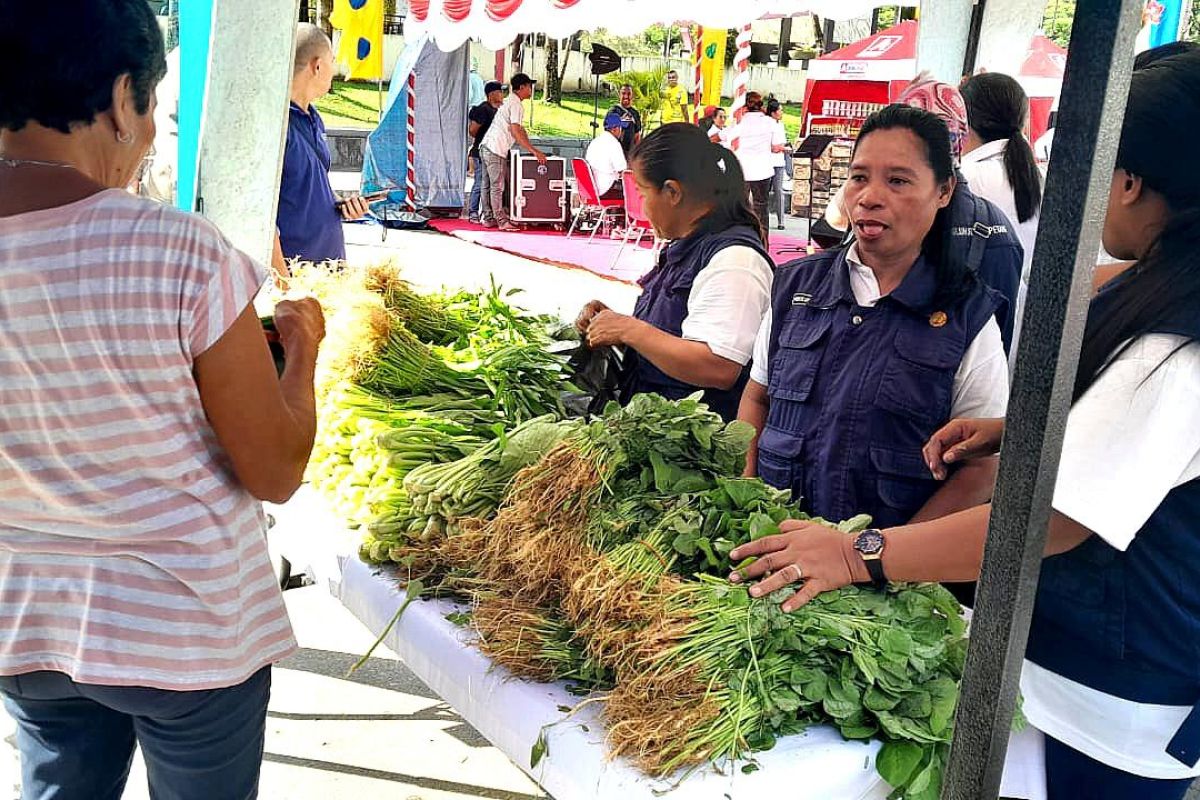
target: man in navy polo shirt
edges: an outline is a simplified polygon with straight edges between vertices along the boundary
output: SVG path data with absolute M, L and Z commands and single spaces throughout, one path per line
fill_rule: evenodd
M 346 250 L 341 224 L 343 220 L 359 219 L 367 213 L 367 203 L 359 195 L 340 202 L 333 192 L 329 180 L 331 157 L 324 138 L 325 126 L 313 102 L 330 91 L 334 74 L 334 57 L 331 42 L 320 28 L 310 23 L 301 23 L 297 29 L 295 64 L 292 82 L 288 130 L 282 171 L 277 219 L 277 233 L 273 265 L 286 275 L 286 262 L 293 259 L 317 262 L 346 259 Z

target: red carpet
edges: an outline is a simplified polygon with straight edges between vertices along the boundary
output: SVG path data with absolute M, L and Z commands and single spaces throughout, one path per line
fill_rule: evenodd
M 651 249 L 652 237 L 644 237 L 641 248 L 629 243 L 617 258 L 621 242 L 598 238 L 589 243 L 586 235 L 577 235 L 567 239 L 565 232 L 537 229 L 508 233 L 486 228 L 462 219 L 434 219 L 430 223 L 433 228 L 443 233 L 490 248 L 548 263 L 587 270 L 604 277 L 630 283 L 634 283 L 654 266 Z M 804 256 L 805 240 L 798 237 L 789 237 L 771 231 L 769 252 L 777 265 Z

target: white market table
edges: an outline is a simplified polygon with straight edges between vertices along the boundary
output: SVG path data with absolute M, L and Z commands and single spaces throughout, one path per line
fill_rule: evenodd
M 773 749 L 754 755 L 759 769 L 746 775 L 737 764 L 722 774 L 712 769 L 697 769 L 676 782 L 651 780 L 623 760 L 608 761 L 598 704 L 586 706 L 568 718 L 567 711 L 583 699 L 568 692 L 564 683 L 541 684 L 519 679 L 492 663 L 470 644 L 474 637 L 469 627 L 458 627 L 445 616 L 469 607 L 447 600 L 417 601 L 411 604 L 384 641 L 421 680 L 555 799 L 616 798 L 623 800 L 760 800 L 764 797 L 786 797 L 790 800 L 883 800 L 890 790 L 873 768 L 879 743 L 848 742 L 833 728 L 820 726 L 802 735 L 781 738 Z M 288 505 L 268 507 L 277 522 L 272 537 L 296 570 L 305 572 L 324 584 L 372 633 L 379 635 L 406 598 L 394 572 L 361 563 L 356 554 L 359 537 L 334 516 L 307 486 Z M 531 767 L 531 749 L 544 729 L 547 753 L 536 767 Z

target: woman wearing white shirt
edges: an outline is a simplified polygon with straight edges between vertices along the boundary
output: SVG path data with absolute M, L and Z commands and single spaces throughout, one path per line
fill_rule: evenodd
M 1061 459 L 1021 683 L 1024 716 L 1043 735 L 1049 800 L 1179 800 L 1200 772 L 1200 377 L 1200 158 L 1190 144 L 1200 123 L 1200 52 L 1167 58 L 1133 74 L 1103 231 L 1105 250 L 1138 263 L 1105 286 L 1090 308 Z M 877 564 L 888 579 L 897 581 L 962 580 L 978 577 L 991 507 L 982 506 L 940 519 L 881 531 Z M 785 522 L 787 532 L 733 551 L 732 560 L 764 555 L 746 573 L 755 578 L 771 567 L 776 573 L 751 590 L 756 595 L 787 585 L 801 569 L 806 583 L 783 607 L 792 611 L 818 594 L 866 578 L 868 569 L 843 536 L 820 525 Z M 933 436 L 924 454 L 938 477 L 970 458 L 998 452 L 1004 420 L 956 420 Z
M 983 73 L 972 77 L 960 87 L 966 105 L 969 130 L 964 145 L 960 170 L 973 193 L 990 201 L 1000 208 L 1012 224 L 1024 251 L 1021 280 L 1016 303 L 1013 345 L 1019 332 L 1039 221 L 1043 185 L 1042 176 L 1032 149 L 1023 132 L 1028 116 L 1028 99 L 1020 85 L 1010 76 L 999 73 Z
M 786 145 L 786 137 L 776 121 L 764 113 L 764 100 L 759 92 L 748 92 L 745 101 L 745 112 L 741 119 L 727 134 L 733 144 L 752 198 L 753 208 L 766 238 L 769 225 L 768 198 L 775 174 L 774 163 L 774 154 L 783 152 Z
M 630 164 L 645 212 L 660 238 L 673 240 L 661 253 L 656 267 L 640 281 L 643 291 L 631 316 L 615 313 L 598 300 L 590 302 L 575 322 L 590 347 L 624 346 L 626 356 L 618 390 L 624 403 L 638 393 L 653 392 L 674 400 L 702 390 L 710 409 L 732 420 L 747 379 L 755 336 L 769 301 L 773 270 L 757 220 L 748 206 L 743 175 L 731 152 L 710 140 L 699 127 L 686 123 L 670 123 L 652 132 L 632 151 Z

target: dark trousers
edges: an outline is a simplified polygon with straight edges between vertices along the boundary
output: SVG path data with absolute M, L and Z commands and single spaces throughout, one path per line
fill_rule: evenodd
M 76 683 L 63 673 L 44 671 L 0 678 L 0 688 L 6 709 L 17 723 L 17 743 L 21 756 L 22 800 L 120 800 L 129 772 L 136 743 L 142 748 L 152 800 L 251 800 L 257 797 L 264 742 L 266 713 L 271 681 L 270 667 L 264 667 L 240 685 L 215 690 L 171 691 L 139 687 L 118 687 Z
M 765 237 L 770 228 L 769 219 L 768 200 L 774 176 L 772 177 L 756 181 L 747 181 L 750 192 L 753 210 L 759 220 Z
M 1140 777 L 1103 764 L 1046 735 L 1045 748 L 1048 800 L 1182 800 L 1193 779 L 1163 780 Z

